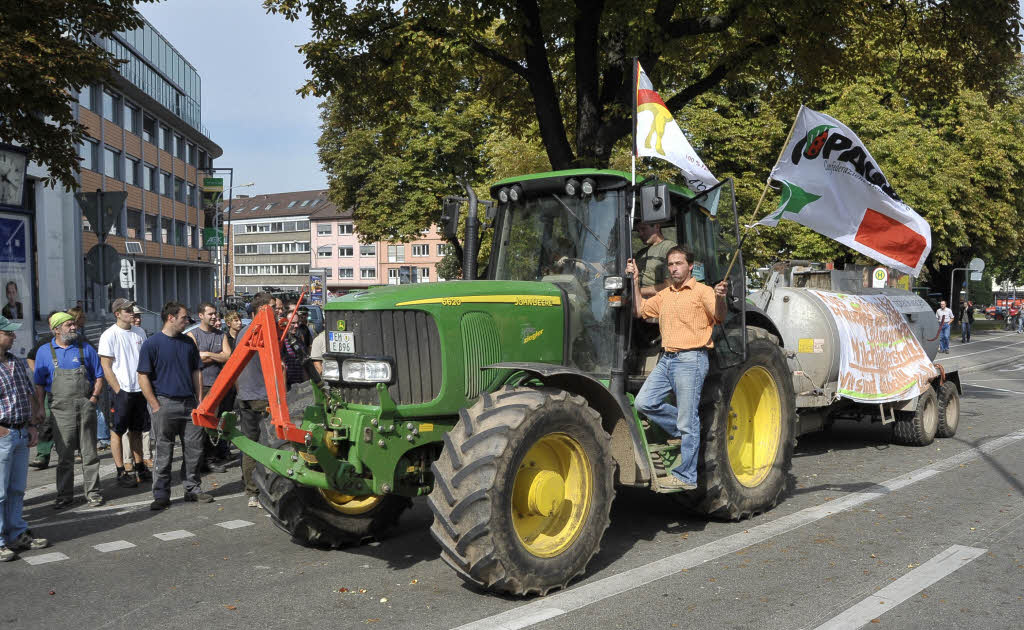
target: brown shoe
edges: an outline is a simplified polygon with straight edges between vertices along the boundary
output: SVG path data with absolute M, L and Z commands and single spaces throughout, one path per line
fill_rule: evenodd
M 673 475 L 669 475 L 668 477 L 657 477 L 657 484 L 660 489 L 695 490 L 697 486 L 692 483 L 682 481 Z

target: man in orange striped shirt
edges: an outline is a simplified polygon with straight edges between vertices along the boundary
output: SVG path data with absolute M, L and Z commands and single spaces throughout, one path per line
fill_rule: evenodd
M 658 487 L 691 490 L 696 488 L 700 433 L 699 402 L 703 383 L 709 368 L 708 352 L 713 346 L 711 336 L 714 325 L 725 320 L 728 283 L 725 279 L 713 288 L 698 282 L 692 276 L 694 254 L 684 247 L 674 247 L 666 254 L 670 285 L 649 299 L 641 298 L 636 266 L 633 260 L 627 261 L 626 272 L 633 274 L 635 315 L 642 318 L 658 317 L 664 352 L 635 399 L 636 408 L 672 436 L 680 439 L 681 460 L 668 477 L 656 479 Z M 664 401 L 669 393 L 675 393 L 676 406 Z

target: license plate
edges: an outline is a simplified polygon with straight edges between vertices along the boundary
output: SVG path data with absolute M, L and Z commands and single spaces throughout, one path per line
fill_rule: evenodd
M 347 353 L 352 354 L 355 352 L 354 343 L 354 332 L 332 332 L 329 332 L 329 346 L 328 351 L 332 353 Z

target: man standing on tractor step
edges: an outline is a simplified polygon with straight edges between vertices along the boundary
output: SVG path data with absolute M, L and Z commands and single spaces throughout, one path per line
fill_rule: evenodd
M 191 413 L 197 406 L 202 394 L 201 360 L 197 346 L 184 332 L 188 322 L 188 309 L 178 302 L 168 302 L 161 311 L 162 329 L 147 339 L 141 347 L 138 368 L 139 383 L 150 408 L 152 420 L 152 431 L 156 440 L 156 455 L 151 510 L 161 510 L 170 507 L 171 470 L 175 438 L 180 439 L 183 453 L 183 473 L 184 501 L 213 502 L 213 496 L 201 492 L 200 468 L 203 456 L 203 430 L 192 422 Z
M 254 354 L 236 380 L 236 407 L 238 414 L 238 429 L 249 439 L 259 441 L 261 426 L 265 422 L 269 401 L 259 356 Z M 252 477 L 257 463 L 251 456 L 242 453 L 242 477 L 245 491 L 248 496 L 248 507 L 259 508 L 259 488 Z M 254 318 L 263 306 L 270 305 L 273 309 L 275 300 L 269 293 L 259 292 L 253 298 L 251 304 Z M 241 340 L 248 330 L 251 323 L 239 332 L 238 339 Z
M 655 479 L 659 488 L 691 490 L 696 488 L 700 432 L 699 403 L 703 383 L 709 368 L 708 351 L 714 346 L 711 337 L 714 325 L 725 321 L 728 280 L 721 281 L 714 289 L 696 281 L 691 275 L 694 264 L 694 254 L 684 247 L 674 247 L 666 254 L 670 285 L 649 299 L 640 298 L 640 289 L 635 260 L 628 260 L 625 272 L 633 276 L 635 316 L 642 318 L 658 317 L 664 351 L 655 368 L 649 376 L 635 399 L 636 408 L 674 438 L 680 438 L 681 461 L 669 477 Z M 676 406 L 664 400 L 669 393 L 675 393 Z
M 662 234 L 660 225 L 637 222 L 636 227 L 637 233 L 647 246 L 637 252 L 636 257 L 640 278 L 641 296 L 645 298 L 653 297 L 657 292 L 667 287 L 669 282 L 667 267 L 667 253 L 678 245 L 673 241 L 665 238 Z

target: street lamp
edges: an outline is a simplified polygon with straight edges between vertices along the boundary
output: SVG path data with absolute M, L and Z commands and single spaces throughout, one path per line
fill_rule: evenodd
M 223 255 L 220 254 L 220 248 L 218 248 L 218 256 L 217 267 L 219 275 L 220 295 L 221 302 L 223 302 L 226 296 L 226 271 L 230 269 L 229 262 L 230 258 L 227 249 L 230 245 L 230 234 L 225 237 L 223 228 L 224 224 L 223 216 L 226 212 L 228 216 L 228 224 L 230 224 L 230 217 L 231 207 L 229 198 L 229 205 L 226 211 L 221 211 L 219 207 L 223 201 L 224 193 L 240 188 L 253 187 L 255 182 L 248 183 L 230 187 L 218 193 L 213 199 L 214 205 L 214 213 L 215 223 L 214 227 L 220 227 L 222 240 L 221 245 L 225 250 Z

